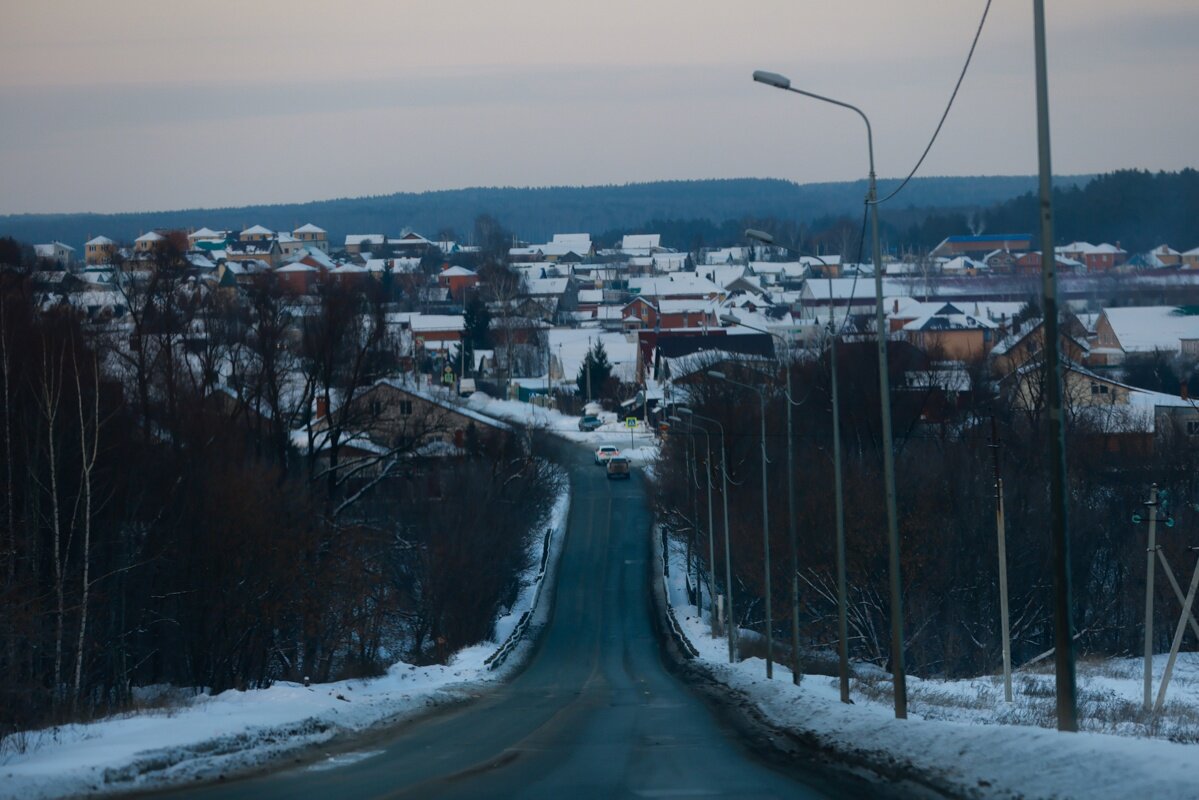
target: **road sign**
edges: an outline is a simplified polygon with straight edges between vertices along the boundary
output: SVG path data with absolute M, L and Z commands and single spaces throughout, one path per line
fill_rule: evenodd
M 636 417 L 627 417 L 626 420 L 626 427 L 631 429 L 637 427 L 637 423 L 638 421 Z

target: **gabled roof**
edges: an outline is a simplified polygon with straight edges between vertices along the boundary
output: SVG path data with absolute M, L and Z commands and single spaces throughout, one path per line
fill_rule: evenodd
M 255 225 L 250 228 L 240 231 L 241 235 L 273 235 L 274 232 L 260 225 Z
M 453 266 L 439 272 L 440 276 L 453 277 L 465 277 L 476 276 L 477 273 L 467 268 L 460 266 Z
M 190 233 L 188 238 L 192 240 L 201 239 L 223 239 L 227 234 L 222 231 L 216 231 L 206 227 L 203 227 Z
M 1199 315 L 1189 315 L 1172 306 L 1147 306 L 1141 307 L 1103 308 L 1103 314 L 1125 352 L 1150 352 L 1156 350 L 1178 351 L 1182 338 L 1199 338 Z
M 311 223 L 307 223 L 293 231 L 293 234 L 306 233 L 328 233 L 325 230 Z
M 88 240 L 85 244 L 87 246 L 97 246 L 114 245 L 115 241 L 105 236 L 101 235 Z
M 164 240 L 166 238 L 155 231 L 150 231 L 136 238 L 134 242 L 155 242 Z

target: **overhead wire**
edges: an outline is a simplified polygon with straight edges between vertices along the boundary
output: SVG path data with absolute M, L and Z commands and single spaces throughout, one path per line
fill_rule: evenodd
M 926 147 L 913 168 L 898 186 L 885 197 L 874 201 L 876 205 L 886 202 L 894 197 L 903 189 L 916 173 L 931 150 L 946 120 L 969 68 L 988 15 L 993 0 L 987 0 L 980 20 L 963 66 L 945 109 Z

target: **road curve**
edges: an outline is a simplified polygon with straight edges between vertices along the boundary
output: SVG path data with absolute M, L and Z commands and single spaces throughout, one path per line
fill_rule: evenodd
M 759 759 L 727 718 L 667 669 L 656 634 L 648 584 L 650 521 L 641 474 L 622 482 L 608 481 L 579 445 L 550 444 L 554 454 L 569 470 L 573 495 L 566 538 L 554 592 L 552 617 L 529 664 L 510 681 L 469 703 L 426 717 L 364 747 L 370 754 L 342 754 L 342 767 L 325 762 L 171 794 L 210 800 L 260 800 L 274 798 L 525 798 L 700 797 L 791 798 L 890 795 L 891 791 L 853 776 Z

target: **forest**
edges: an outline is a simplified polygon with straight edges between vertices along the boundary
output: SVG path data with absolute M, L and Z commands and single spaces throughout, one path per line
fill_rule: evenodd
M 909 670 L 923 677 L 993 675 L 1001 665 L 996 504 L 998 478 L 1003 487 L 1014 666 L 1045 656 L 1053 647 L 1052 583 L 1045 408 L 1037 391 L 1022 403 L 1011 391 L 980 390 L 947 401 L 941 388 L 912 386 L 904 377 L 929 357 L 897 341 L 889 352 L 905 630 L 903 646 Z M 762 475 L 759 401 L 754 395 L 724 381 L 700 378 L 687 388 L 693 422 L 676 414 L 660 456 L 654 493 L 657 511 L 689 558 L 693 585 L 714 581 L 716 593 L 725 593 L 723 504 L 727 498 L 735 615 L 744 628 L 764 632 L 765 553 L 762 529 L 762 482 L 767 483 L 774 640 L 789 659 L 791 606 L 785 371 L 780 366 L 719 365 L 730 378 L 765 388 L 768 472 Z M 1185 532 L 1195 527 L 1196 453 L 1183 433 L 1160 425 L 1151 448 L 1130 440 L 1111 407 L 1110 413 L 1068 404 L 1069 519 L 1074 623 L 1081 655 L 1118 656 L 1137 652 L 1143 633 L 1146 525 L 1132 522 L 1156 482 L 1176 527 L 1157 530 L 1164 555 L 1180 574 L 1189 574 L 1194 561 Z M 840 439 L 847 562 L 850 656 L 888 668 L 890 646 L 887 538 L 882 473 L 877 352 L 871 342 L 838 343 Z M 829 344 L 817 352 L 793 354 L 790 396 L 793 406 L 800 652 L 805 669 L 831 675 L 837 646 L 835 469 Z M 1166 650 L 1179 606 L 1168 584 L 1157 582 L 1156 649 Z M 989 387 L 982 365 L 971 368 L 971 386 Z M 722 447 L 727 456 L 727 496 L 723 492 Z M 715 564 L 709 564 L 709 530 L 715 539 Z
M 137 686 L 168 684 L 211 692 L 267 686 L 275 680 L 316 681 L 375 675 L 396 661 L 442 662 L 463 646 L 488 640 L 495 615 L 512 602 L 535 547 L 534 537 L 558 494 L 559 474 L 530 441 L 501 431 L 468 430 L 461 444 L 442 446 L 450 422 L 434 414 L 414 415 L 394 438 L 373 446 L 360 433 L 379 412 L 367 394 L 380 378 L 401 370 L 377 295 L 328 286 L 313 305 L 296 308 L 268 276 L 240 297 L 188 282 L 181 248 L 165 247 L 150 272 L 115 271 L 130 312 L 120 324 L 91 322 L 65 305 L 42 303 L 30 288 L 29 273 L 9 265 L 0 271 L 0 625 L 0 734 L 128 709 Z

